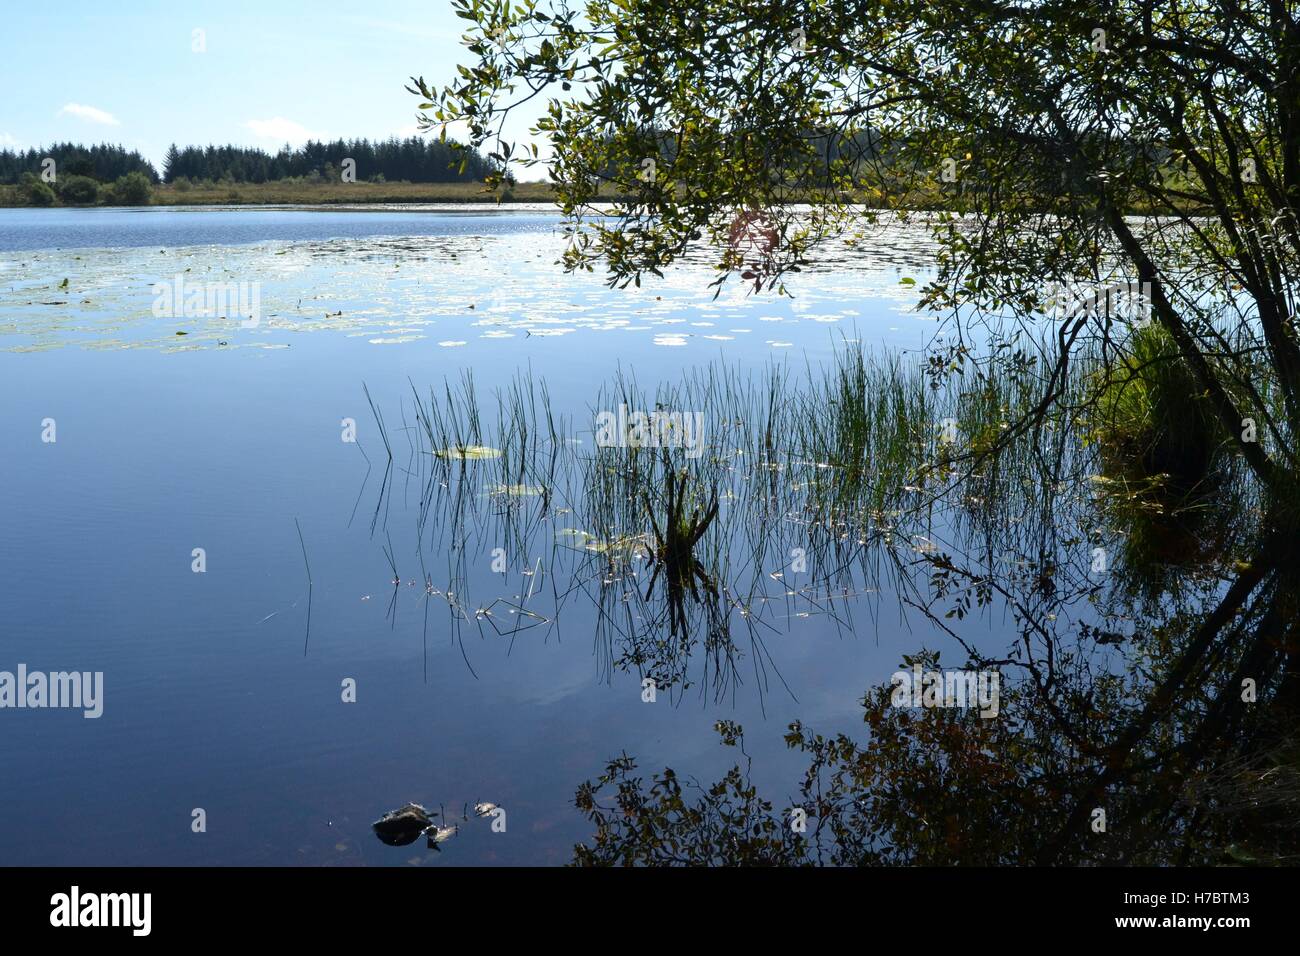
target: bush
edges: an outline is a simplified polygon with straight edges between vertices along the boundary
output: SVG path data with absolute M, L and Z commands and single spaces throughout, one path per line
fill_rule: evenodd
M 21 194 L 30 205 L 45 206 L 52 205 L 56 199 L 56 194 L 50 186 L 32 173 L 27 173 L 22 177 L 20 189 Z
M 192 187 L 191 181 L 187 178 L 182 176 L 176 179 L 172 184 L 175 190 L 182 193 L 188 192 Z
M 94 179 L 85 176 L 75 175 L 69 175 L 60 180 L 58 188 L 58 196 L 65 202 L 82 205 L 95 203 L 98 199 L 99 185 Z
M 1089 437 L 1099 445 L 1101 472 L 1099 489 L 1109 489 L 1108 506 L 1118 525 L 1125 527 L 1124 550 L 1130 579 L 1152 597 L 1177 587 L 1179 569 L 1205 566 L 1221 558 L 1228 543 L 1232 515 L 1244 511 L 1232 491 L 1230 443 L 1211 403 L 1173 337 L 1162 326 L 1152 325 L 1136 330 L 1129 341 L 1128 353 L 1112 366 L 1097 373 L 1101 388 Z
M 149 203 L 152 193 L 152 185 L 148 177 L 143 172 L 135 171 L 119 177 L 113 185 L 112 194 L 114 201 L 122 205 L 144 205 Z
M 1152 325 L 1136 329 L 1120 368 L 1113 369 L 1099 400 L 1097 437 L 1110 468 L 1135 482 L 1164 475 L 1176 493 L 1185 495 L 1203 487 L 1221 463 L 1225 435 L 1213 407 L 1198 384 L 1195 374 L 1170 334 L 1162 326 Z

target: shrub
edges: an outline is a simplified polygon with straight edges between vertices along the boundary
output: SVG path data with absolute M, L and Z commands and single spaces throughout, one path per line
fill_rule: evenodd
M 1101 469 L 1099 489 L 1109 490 L 1108 506 L 1115 520 L 1125 527 L 1124 550 L 1132 582 L 1154 596 L 1177 585 L 1177 569 L 1207 565 L 1219 559 L 1226 548 L 1231 515 L 1243 510 L 1232 494 L 1230 444 L 1211 404 L 1173 338 L 1163 327 L 1152 325 L 1136 330 L 1129 343 L 1128 354 L 1097 377 L 1102 387 L 1092 421 L 1091 439 L 1099 446 Z
M 40 206 L 50 206 L 56 201 L 56 194 L 52 188 L 32 173 L 27 173 L 22 177 L 21 186 L 21 194 L 29 204 Z
M 81 205 L 92 204 L 97 201 L 99 192 L 99 185 L 94 179 L 84 176 L 70 175 L 61 179 L 58 186 L 58 195 L 63 201 Z
M 1181 354 L 1171 335 L 1162 327 L 1153 325 L 1138 329 L 1131 339 L 1129 352 L 1120 368 L 1113 370 L 1099 401 L 1097 437 L 1110 467 L 1134 481 L 1165 475 L 1178 494 L 1187 494 L 1203 486 L 1216 469 L 1223 446 L 1223 430 L 1188 361 Z
M 144 173 L 137 171 L 126 174 L 116 180 L 112 188 L 112 194 L 115 201 L 122 205 L 144 205 L 149 203 L 152 193 L 152 184 Z

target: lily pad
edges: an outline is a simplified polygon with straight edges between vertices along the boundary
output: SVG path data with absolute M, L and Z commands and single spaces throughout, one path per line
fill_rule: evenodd
M 485 446 L 469 445 L 467 446 L 456 446 L 444 449 L 438 449 L 433 453 L 437 456 L 445 459 L 468 460 L 496 459 L 502 455 L 500 449 Z
M 499 484 L 490 489 L 490 494 L 495 495 L 513 497 L 541 496 L 544 492 L 544 487 L 521 484 L 505 485 Z
M 648 551 L 650 539 L 648 535 L 624 535 L 608 540 L 604 540 L 589 532 L 572 528 L 565 528 L 556 532 L 556 538 L 571 541 L 570 547 L 600 554 L 617 555 L 633 555 Z

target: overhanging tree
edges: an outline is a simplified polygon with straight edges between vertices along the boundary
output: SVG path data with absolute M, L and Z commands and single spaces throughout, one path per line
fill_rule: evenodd
M 455 0 L 456 13 L 468 23 L 471 61 L 444 87 L 414 80 L 429 129 L 455 124 L 503 163 L 548 164 L 558 200 L 574 231 L 565 267 L 605 270 L 612 285 L 659 274 L 693 245 L 715 249 L 720 284 L 737 275 L 760 289 L 784 290 L 783 277 L 815 259 L 821 246 L 848 237 L 868 241 L 873 226 L 900 211 L 928 208 L 939 250 L 937 275 L 921 292 L 921 303 L 944 317 L 948 334 L 930 359 L 937 374 L 1033 373 L 1037 398 L 994 445 L 971 452 L 971 468 L 1019 437 L 1098 406 L 1106 381 L 1081 400 L 1070 395 L 1072 365 L 1088 354 L 1121 366 L 1136 355 L 1135 329 L 1105 308 L 1048 308 L 1063 289 L 1106 290 L 1122 279 L 1145 291 L 1151 318 L 1216 423 L 1215 434 L 1259 487 L 1261 511 L 1253 560 L 1237 570 L 1162 676 L 1153 702 L 1108 742 L 1101 773 L 1075 792 L 1060 833 L 1045 842 L 1044 859 L 1059 858 L 1099 791 L 1131 773 L 1142 740 L 1196 683 L 1207 659 L 1278 676 L 1283 698 L 1300 702 L 1300 668 L 1289 565 L 1300 520 L 1296 502 L 1296 437 L 1300 432 L 1300 353 L 1295 314 L 1300 224 L 1300 26 L 1291 2 L 840 0 L 795 3 L 734 0 L 618 0 L 583 4 Z M 1221 734 L 1242 716 L 1231 685 L 1205 705 L 1206 727 Z M 506 141 L 509 116 L 544 105 L 534 131 L 547 153 Z M 1193 764 L 1208 742 L 1193 733 L 1180 758 Z

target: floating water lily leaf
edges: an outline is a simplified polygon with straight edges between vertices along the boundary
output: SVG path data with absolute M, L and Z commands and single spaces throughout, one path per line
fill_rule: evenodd
M 615 555 L 622 554 L 627 555 L 648 554 L 650 549 L 649 536 L 643 535 L 625 535 L 606 541 L 593 539 L 586 542 L 585 549 L 594 553 Z
M 523 484 L 506 485 L 498 484 L 490 490 L 489 494 L 515 497 L 538 496 L 544 494 L 544 488 L 538 486 L 534 486 Z
M 568 539 L 573 542 L 572 547 L 600 554 L 636 553 L 649 550 L 649 537 L 645 535 L 625 535 L 609 540 L 603 540 L 588 532 L 571 528 L 565 528 L 556 532 L 556 539 Z
M 471 445 L 469 446 L 456 446 L 444 449 L 439 449 L 434 452 L 436 456 L 446 459 L 471 460 L 490 459 L 500 458 L 501 450 L 486 446 Z

